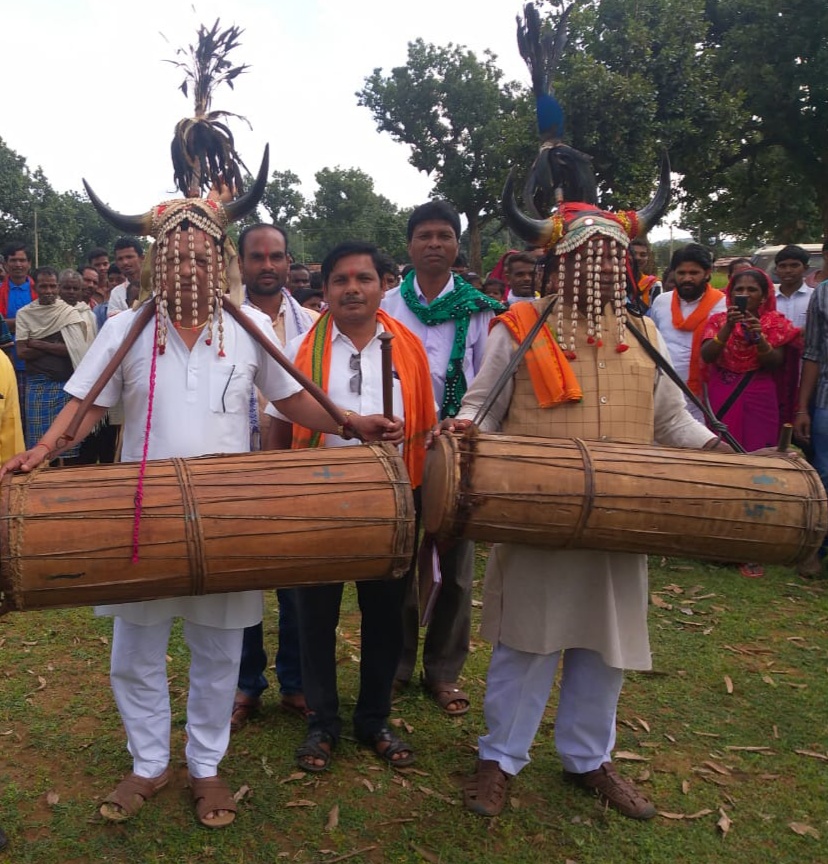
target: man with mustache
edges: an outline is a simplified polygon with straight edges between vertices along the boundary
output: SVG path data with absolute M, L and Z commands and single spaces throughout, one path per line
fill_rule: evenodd
M 702 396 L 702 382 L 701 339 L 705 325 L 710 315 L 726 311 L 726 301 L 723 293 L 711 285 L 712 257 L 706 249 L 698 244 L 692 243 L 675 252 L 671 264 L 676 282 L 676 289 L 659 295 L 654 300 L 649 313 L 665 342 L 674 368 L 696 396 Z M 694 404 L 687 400 L 688 409 L 694 418 L 703 423 L 703 416 Z
M 305 336 L 298 337 L 288 346 L 287 354 L 341 406 L 357 412 L 383 410 L 381 335 L 388 330 L 393 336 L 393 414 L 404 419 L 403 457 L 414 490 L 420 486 L 425 455 L 424 440 L 436 420 L 429 367 L 423 346 L 412 332 L 379 308 L 385 289 L 381 276 L 385 269 L 379 252 L 371 243 L 349 242 L 334 248 L 321 264 L 328 310 Z M 353 720 L 355 738 L 391 765 L 402 767 L 414 762 L 414 751 L 388 728 L 393 681 L 404 643 L 400 622 L 407 583 L 401 579 L 358 582 L 356 587 L 361 615 L 360 689 Z M 342 583 L 296 588 L 303 681 L 308 708 L 308 735 L 296 754 L 298 768 L 314 773 L 326 770 L 341 733 L 336 677 L 336 634 L 343 588 Z M 333 434 L 321 437 L 310 430 L 276 421 L 271 430 L 270 447 L 345 446 L 350 443 Z
M 405 277 L 401 285 L 386 294 L 381 307 L 417 335 L 425 347 L 440 418 L 456 416 L 464 393 L 482 364 L 489 323 L 495 312 L 502 311 L 503 305 L 478 291 L 452 270 L 459 252 L 460 220 L 456 211 L 448 202 L 436 200 L 419 206 L 412 213 L 407 226 L 409 256 L 414 267 Z M 442 584 L 426 634 L 423 652 L 422 685 L 442 709 L 452 717 L 466 713 L 470 706 L 469 696 L 456 685 L 469 650 L 474 549 L 472 541 L 461 540 L 440 553 Z M 404 650 L 396 676 L 398 687 L 409 684 L 416 664 L 419 628 L 417 583 L 412 570 L 406 578 L 409 586 L 404 612 Z

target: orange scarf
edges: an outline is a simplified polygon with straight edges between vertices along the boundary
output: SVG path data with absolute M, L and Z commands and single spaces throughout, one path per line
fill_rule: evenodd
M 558 344 L 548 324 L 546 324 L 537 335 L 524 358 L 539 405 L 543 408 L 553 407 L 566 402 L 580 401 L 584 396 L 571 367 Z M 517 342 L 521 344 L 539 318 L 539 313 L 532 302 L 515 303 L 507 312 L 494 318 L 490 323 L 490 331 L 497 322 L 504 324 Z
M 673 291 L 671 310 L 672 314 L 672 323 L 675 329 L 685 331 L 693 331 L 689 370 L 687 384 L 691 391 L 697 395 L 702 395 L 702 373 L 700 351 L 705 324 L 712 310 L 724 296 L 722 292 L 708 285 L 696 309 L 686 318 L 682 317 L 679 294 L 677 290 Z
M 400 377 L 405 418 L 405 437 L 403 445 L 403 457 L 413 489 L 421 485 L 425 456 L 425 437 L 436 423 L 435 403 L 428 361 L 422 343 L 410 330 L 382 310 L 377 310 L 377 320 L 386 330 L 394 335 L 393 350 L 393 365 Z M 294 364 L 327 392 L 330 373 L 333 319 L 328 311 L 317 320 L 299 347 Z M 321 435 L 294 423 L 292 449 L 299 449 L 320 446 Z

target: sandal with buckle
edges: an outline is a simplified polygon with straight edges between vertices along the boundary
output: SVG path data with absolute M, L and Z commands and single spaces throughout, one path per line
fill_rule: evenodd
M 482 816 L 491 817 L 499 816 L 505 806 L 508 787 L 511 776 L 502 770 L 496 760 L 483 760 L 479 759 L 477 763 L 475 773 L 466 779 L 464 786 L 464 804 L 467 809 Z
M 330 767 L 332 752 L 336 742 L 332 735 L 321 729 L 314 729 L 308 734 L 303 743 L 295 752 L 296 763 L 300 770 L 315 773 L 322 773 Z M 319 760 L 324 764 L 318 765 L 312 760 Z
M 147 801 L 168 785 L 171 775 L 169 767 L 162 774 L 155 778 L 146 778 L 131 772 L 120 781 L 115 788 L 104 800 L 99 809 L 101 816 L 109 822 L 123 822 L 134 816 Z
M 416 758 L 412 747 L 396 736 L 386 725 L 375 732 L 356 736 L 359 743 L 373 750 L 376 755 L 392 766 L 399 768 L 414 764 Z

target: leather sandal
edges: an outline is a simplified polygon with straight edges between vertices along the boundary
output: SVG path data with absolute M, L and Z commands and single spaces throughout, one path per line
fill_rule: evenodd
M 231 733 L 237 732 L 244 727 L 255 713 L 257 713 L 261 706 L 261 700 L 257 697 L 251 697 L 238 690 L 233 705 L 230 725 Z
M 470 708 L 470 699 L 467 693 L 457 687 L 456 682 L 431 682 L 424 674 L 420 677 L 422 686 L 443 711 L 450 716 L 460 716 L 466 714 Z M 449 708 L 453 703 L 461 703 L 459 708 Z
M 171 776 L 169 767 L 162 774 L 155 778 L 145 778 L 131 772 L 120 781 L 115 788 L 104 800 L 99 809 L 101 816 L 108 821 L 117 823 L 125 821 L 132 817 L 139 811 L 146 801 L 153 797 L 168 784 Z
M 586 789 L 594 791 L 601 800 L 627 817 L 642 820 L 653 818 L 657 812 L 655 807 L 643 793 L 632 782 L 618 775 L 612 762 L 605 762 L 597 769 L 586 773 L 564 772 L 564 779 Z
M 375 754 L 392 766 L 400 768 L 408 766 L 414 763 L 416 758 L 412 747 L 396 736 L 387 726 L 383 726 L 379 731 L 356 736 L 359 743 L 373 750 Z
M 236 818 L 237 805 L 229 788 L 224 780 L 217 776 L 202 778 L 195 778 L 190 775 L 188 780 L 196 810 L 198 821 L 203 825 L 210 828 L 219 828 L 229 826 Z M 207 818 L 211 814 L 217 814 L 212 818 Z M 221 815 L 217 815 L 219 811 L 225 811 Z
M 300 770 L 315 773 L 321 773 L 329 768 L 332 757 L 332 752 L 336 742 L 332 735 L 321 729 L 314 729 L 307 736 L 304 742 L 295 752 L 296 765 Z M 324 764 L 318 765 L 312 760 L 320 760 Z
M 508 786 L 511 776 L 502 770 L 496 760 L 479 760 L 477 763 L 475 773 L 466 779 L 464 786 L 464 805 L 468 810 L 486 817 L 495 817 L 501 813 L 505 805 Z

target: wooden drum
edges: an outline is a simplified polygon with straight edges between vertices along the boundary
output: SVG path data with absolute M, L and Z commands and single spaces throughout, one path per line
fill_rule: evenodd
M 4 594 L 3 611 L 113 603 L 159 598 L 403 576 L 410 563 L 414 545 L 414 503 L 405 467 L 395 448 L 381 445 L 273 452 L 148 462 L 145 478 L 138 563 L 132 563 L 134 504 L 139 465 L 135 463 L 66 468 L 4 478 L 0 492 L 0 587 Z
M 441 435 L 427 459 L 423 488 L 423 526 L 440 539 L 455 537 L 563 549 L 586 549 L 657 554 L 738 562 L 795 564 L 817 551 L 828 528 L 828 505 L 819 476 L 805 461 L 788 455 L 741 455 L 568 439 L 550 439 L 473 433 L 466 437 Z

